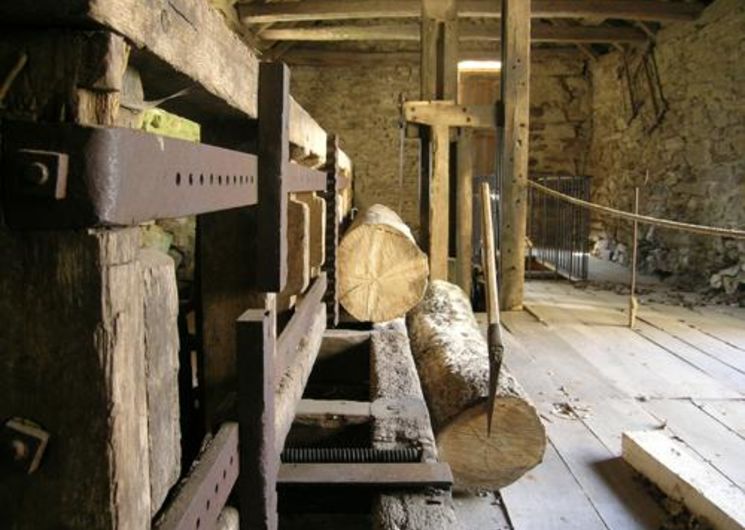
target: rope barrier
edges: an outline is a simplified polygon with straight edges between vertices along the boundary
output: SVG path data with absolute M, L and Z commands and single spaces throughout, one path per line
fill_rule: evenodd
M 529 185 L 542 192 L 575 205 L 616 217 L 649 225 L 678 230 L 698 234 L 718 236 L 736 239 L 745 239 L 745 230 L 734 229 L 694 224 L 675 221 L 636 214 L 600 205 L 567 195 L 533 181 L 528 181 Z

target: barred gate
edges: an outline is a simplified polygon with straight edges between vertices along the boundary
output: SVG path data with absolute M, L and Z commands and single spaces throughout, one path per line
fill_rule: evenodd
M 531 187 L 528 191 L 528 208 L 527 233 L 529 240 L 526 255 L 526 277 L 562 276 L 574 281 L 587 279 L 588 272 L 589 250 L 590 214 L 588 210 L 547 195 Z M 582 176 L 531 175 L 531 179 L 542 185 L 579 199 L 590 201 L 590 177 Z

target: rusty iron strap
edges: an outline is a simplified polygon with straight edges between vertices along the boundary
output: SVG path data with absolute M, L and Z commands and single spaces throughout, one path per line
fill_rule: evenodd
M 69 124 L 41 124 L 18 122 L 4 122 L 2 132 L 3 143 L 0 164 L 5 212 L 8 224 L 13 228 L 50 229 L 119 226 L 129 226 L 152 220 L 199 214 L 257 204 L 257 158 L 253 155 L 122 128 L 91 127 Z
M 218 517 L 225 504 L 238 476 L 239 467 L 238 456 L 238 424 L 230 422 L 223 425 L 208 446 L 199 457 L 195 466 L 181 484 L 174 499 L 164 510 L 154 526 L 155 530 L 209 530 L 214 528 Z

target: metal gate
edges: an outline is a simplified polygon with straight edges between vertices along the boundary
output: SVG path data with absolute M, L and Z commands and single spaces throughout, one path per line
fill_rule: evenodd
M 574 281 L 588 279 L 590 215 L 588 210 L 547 195 L 531 187 L 528 192 L 528 214 L 527 225 L 528 247 L 526 253 L 526 277 L 561 276 Z M 576 198 L 590 200 L 590 177 L 581 176 L 531 175 L 531 179 L 545 186 Z

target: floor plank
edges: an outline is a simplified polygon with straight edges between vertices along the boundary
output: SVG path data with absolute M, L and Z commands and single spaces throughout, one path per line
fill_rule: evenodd
M 580 486 L 559 456 L 554 447 L 549 444 L 542 464 L 529 472 L 515 483 L 501 490 L 501 494 L 511 522 L 515 530 L 607 530 L 607 527 Z
M 556 419 L 546 424 L 548 433 L 553 445 L 572 474 L 579 483 L 608 528 L 613 530 L 654 529 L 659 528 L 664 519 L 664 513 L 651 497 L 648 492 L 641 488 L 636 480 L 634 471 L 618 456 L 611 453 L 580 420 Z
M 738 434 L 741 438 L 745 439 L 745 400 L 694 400 L 695 404 L 705 412 L 721 423 L 734 433 Z
M 745 465 L 743 465 L 743 455 L 745 455 L 745 440 L 698 407 L 691 400 L 652 400 L 642 405 L 649 411 L 662 421 L 667 421 L 667 428 L 681 438 L 704 459 L 709 461 L 720 472 L 726 476 L 741 488 L 745 488 Z

